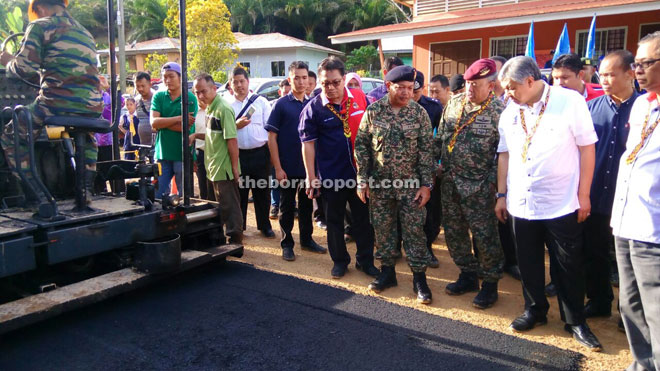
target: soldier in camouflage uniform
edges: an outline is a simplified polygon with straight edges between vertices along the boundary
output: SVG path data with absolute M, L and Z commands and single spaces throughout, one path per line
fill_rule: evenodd
M 95 43 L 90 33 L 74 19 L 66 10 L 67 0 L 32 0 L 29 6 L 29 14 L 31 22 L 28 26 L 19 52 L 15 57 L 3 52 L 0 56 L 0 63 L 7 67 L 7 73 L 28 80 L 36 80 L 40 77 L 41 89 L 35 102 L 27 106 L 32 116 L 35 139 L 42 130 L 45 118 L 49 116 L 62 115 L 93 117 L 99 117 L 103 109 L 103 103 L 99 85 Z M 3 128 L 0 143 L 10 167 L 14 169 L 19 165 L 28 178 L 31 179 L 27 142 L 20 141 L 18 151 L 21 158 L 17 165 L 14 156 L 15 152 L 13 130 L 18 130 L 22 138 L 26 138 L 26 123 L 10 123 Z M 95 172 L 97 149 L 95 138 L 90 134 L 85 148 L 86 184 L 91 186 Z M 44 195 L 32 195 L 42 199 Z
M 434 162 L 432 152 L 431 122 L 428 115 L 422 107 L 411 99 L 416 70 L 407 66 L 400 66 L 389 71 L 386 77 L 388 95 L 369 106 L 361 122 L 355 145 L 355 155 L 358 168 L 358 195 L 365 202 L 369 196 L 371 222 L 374 227 L 376 244 L 382 256 L 382 272 L 368 287 L 373 291 L 378 292 L 397 284 L 394 268 L 397 240 L 397 218 L 401 219 L 403 245 L 413 276 L 413 287 L 419 303 L 428 304 L 433 298 L 426 282 L 425 271 L 431 259 L 423 229 L 426 213 L 424 205 L 428 202 L 433 183 Z M 413 181 L 414 187 L 396 187 L 400 181 Z M 394 187 L 385 188 L 384 181 L 391 181 Z
M 472 303 L 475 307 L 484 309 L 493 305 L 497 299 L 497 283 L 500 278 L 504 259 L 502 248 L 498 236 L 497 221 L 493 212 L 495 203 L 497 163 L 495 159 L 499 136 L 497 127 L 500 115 L 504 108 L 500 100 L 492 93 L 496 72 L 494 61 L 482 58 L 470 66 L 464 75 L 466 82 L 466 92 L 452 97 L 445 108 L 440 125 L 440 135 L 435 139 L 443 170 L 441 184 L 442 204 L 446 242 L 452 258 L 461 271 L 459 279 L 447 286 L 446 291 L 450 296 L 478 290 L 479 286 L 477 271 L 481 268 L 484 278 L 481 290 Z M 470 232 L 479 253 L 479 260 L 473 255 Z

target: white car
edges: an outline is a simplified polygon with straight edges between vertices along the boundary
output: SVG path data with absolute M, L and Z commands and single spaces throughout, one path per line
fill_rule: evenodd
M 383 80 L 380 79 L 363 77 L 362 79 L 361 77 L 362 83 L 362 89 L 365 94 L 367 94 L 373 90 L 384 84 Z

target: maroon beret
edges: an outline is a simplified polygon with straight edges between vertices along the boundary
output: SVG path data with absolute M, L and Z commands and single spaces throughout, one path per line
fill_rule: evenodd
M 463 76 L 465 80 L 475 80 L 489 77 L 497 73 L 496 65 L 494 61 L 490 59 L 479 59 L 470 66 L 465 72 Z

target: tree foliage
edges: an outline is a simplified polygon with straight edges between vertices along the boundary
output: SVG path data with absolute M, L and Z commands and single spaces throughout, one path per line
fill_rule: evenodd
M 144 66 L 145 70 L 149 72 L 152 78 L 161 78 L 161 68 L 164 64 L 168 62 L 167 55 L 161 54 L 153 53 L 155 54 L 150 54 L 146 56 Z
M 346 65 L 347 70 L 370 70 L 374 69 L 373 67 L 379 65 L 379 58 L 378 51 L 375 46 L 370 45 L 366 45 L 356 49 L 355 49 L 347 56 Z
M 167 31 L 164 22 L 167 16 L 167 0 L 129 0 L 125 5 L 125 17 L 128 30 L 127 39 L 130 42 L 149 40 L 167 36 Z
M 189 65 L 192 72 L 212 72 L 225 69 L 232 64 L 237 57 L 236 53 L 232 50 L 237 41 L 231 31 L 230 14 L 228 9 L 222 0 L 189 0 L 187 4 L 186 15 L 187 22 L 186 27 Z M 165 25 L 171 37 L 179 37 L 179 9 L 175 4 L 170 6 L 175 0 L 168 0 L 168 10 Z

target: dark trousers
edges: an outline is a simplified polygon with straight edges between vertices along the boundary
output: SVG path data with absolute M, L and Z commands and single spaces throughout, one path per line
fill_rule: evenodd
M 504 262 L 504 267 L 513 266 L 518 264 L 516 256 L 515 245 L 512 234 L 511 227 L 511 218 L 509 217 L 505 223 L 498 222 L 498 226 L 499 238 L 503 249 L 505 261 Z
M 282 237 L 280 246 L 293 248 L 295 243 L 292 235 L 292 231 L 294 223 L 294 213 L 296 206 L 296 195 L 298 200 L 298 223 L 300 243 L 303 245 L 309 245 L 312 240 L 312 234 L 313 230 L 312 217 L 313 201 L 307 197 L 305 192 L 304 179 L 289 179 L 290 182 L 296 186 L 278 187 L 280 198 L 280 212 L 279 221 Z
M 267 145 L 258 148 L 246 150 L 240 149 L 239 156 L 241 171 L 241 183 L 240 192 L 241 208 L 243 215 L 243 229 L 246 230 L 246 224 L 248 201 L 250 190 L 254 200 L 253 204 L 257 223 L 257 228 L 262 231 L 272 229 L 269 218 L 270 200 L 270 186 L 269 182 L 270 166 L 270 155 Z M 259 187 L 260 183 L 266 187 Z
M 207 180 L 204 155 L 205 155 L 203 150 L 197 149 L 196 168 L 196 174 L 198 182 L 200 197 L 200 199 L 215 201 L 215 194 L 213 184 L 211 181 Z
M 609 257 L 611 243 L 613 238 L 610 226 L 609 227 L 611 216 L 596 213 L 592 213 L 585 222 L 584 231 L 585 264 L 586 280 L 586 290 L 587 298 L 599 306 L 609 307 L 614 298 L 610 280 L 611 273 L 610 256 Z
M 239 192 L 237 182 L 233 180 L 224 180 L 212 182 L 215 197 L 218 201 L 220 214 L 220 219 L 225 228 L 225 234 L 237 242 L 241 241 L 243 235 L 241 227 L 241 216 L 239 202 Z
M 349 266 L 351 259 L 347 251 L 344 236 L 344 220 L 347 202 L 350 206 L 353 220 L 352 225 L 353 239 L 355 240 L 357 248 L 356 259 L 359 264 L 364 265 L 369 265 L 373 263 L 374 232 L 369 220 L 369 215 L 368 206 L 361 201 L 358 197 L 355 188 L 344 188 L 337 190 L 325 188 L 322 191 L 327 229 L 327 240 L 329 252 L 334 263 Z
M 555 219 L 539 220 L 528 220 L 511 216 L 513 234 L 521 276 L 521 280 L 525 302 L 525 308 L 538 315 L 545 315 L 550 307 L 544 292 L 545 279 L 544 258 L 544 245 L 547 245 L 550 259 L 550 271 L 552 280 L 557 287 L 559 307 L 562 320 L 571 325 L 578 325 L 585 322 L 583 311 L 584 307 L 584 255 L 582 234 L 584 225 L 577 223 L 577 214 L 575 212 Z

